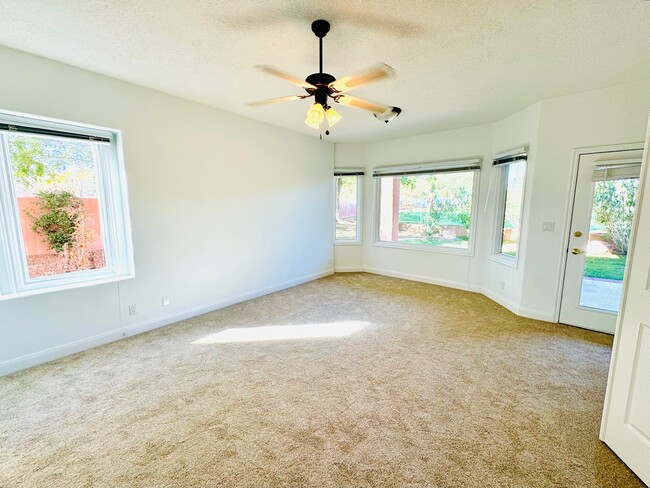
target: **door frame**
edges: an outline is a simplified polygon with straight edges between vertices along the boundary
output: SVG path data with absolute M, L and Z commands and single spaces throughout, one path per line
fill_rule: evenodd
M 643 150 L 644 146 L 644 141 L 638 142 L 581 147 L 573 150 L 571 169 L 570 190 L 566 202 L 566 209 L 564 223 L 562 231 L 563 238 L 562 243 L 563 247 L 561 261 L 558 278 L 558 288 L 556 292 L 556 304 L 554 314 L 554 321 L 560 324 L 560 316 L 568 257 L 568 253 L 571 236 L 571 226 L 573 215 L 580 157 L 583 155 L 588 155 L 602 153 L 620 152 L 632 150 Z M 635 215 L 634 226 L 636 223 L 636 213 Z

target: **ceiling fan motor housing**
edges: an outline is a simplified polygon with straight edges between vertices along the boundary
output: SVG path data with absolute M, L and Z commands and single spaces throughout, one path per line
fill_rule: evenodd
M 326 36 L 330 29 L 330 25 L 328 21 L 320 19 L 313 22 L 311 26 L 312 31 L 318 38 L 322 38 Z
M 329 94 L 329 87 L 325 86 L 317 86 L 316 90 L 313 91 L 315 102 L 320 104 L 324 107 L 327 107 L 327 98 Z
M 315 73 L 308 76 L 305 81 L 315 86 L 321 85 L 326 86 L 335 81 L 337 79 L 333 75 L 326 73 Z

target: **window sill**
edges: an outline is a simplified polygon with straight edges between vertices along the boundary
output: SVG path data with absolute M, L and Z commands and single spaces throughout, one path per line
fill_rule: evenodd
M 440 246 L 432 246 L 412 244 L 387 242 L 385 241 L 376 241 L 373 246 L 380 247 L 391 248 L 424 252 L 446 254 L 450 254 L 468 257 L 473 256 L 473 252 L 469 249 L 456 248 Z
M 510 257 L 505 255 L 499 254 L 493 254 L 488 257 L 489 260 L 514 269 L 518 269 L 518 257 Z
M 135 277 L 134 273 L 126 275 L 112 276 L 78 282 L 40 287 L 4 295 L 0 295 L 0 302 L 8 300 L 28 297 L 43 294 L 63 291 L 86 287 L 94 286 L 127 280 Z
M 362 244 L 361 240 L 359 239 L 355 239 L 357 240 L 335 240 L 334 243 L 335 246 L 358 246 Z

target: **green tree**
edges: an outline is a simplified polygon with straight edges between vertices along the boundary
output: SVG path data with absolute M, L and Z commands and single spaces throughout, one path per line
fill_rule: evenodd
M 70 251 L 75 245 L 77 241 L 77 232 L 82 223 L 84 209 L 82 200 L 74 196 L 70 191 L 41 191 L 37 192 L 39 199 L 37 204 L 40 211 L 40 215 L 27 214 L 32 220 L 32 230 L 41 236 L 46 244 L 53 250 L 65 257 L 65 269 L 69 268 Z
M 594 195 L 593 218 L 604 227 L 607 237 L 614 245 L 617 251 L 622 254 L 627 254 L 634 212 L 635 203 L 639 180 L 635 178 L 631 179 L 596 182 Z
M 11 158 L 14 168 L 14 175 L 18 183 L 26 188 L 30 188 L 36 181 L 46 177 L 46 166 L 43 161 L 44 155 L 42 140 L 37 138 L 29 137 L 18 137 L 11 143 Z
M 16 183 L 32 193 L 36 193 L 43 188 L 49 190 L 53 186 L 58 189 L 72 191 L 82 196 L 95 196 L 95 178 L 94 161 L 91 147 L 87 142 L 47 138 L 41 138 L 18 135 L 11 135 L 9 139 L 10 154 Z
M 467 178 L 473 178 L 473 174 L 466 175 L 457 174 L 453 175 L 443 175 L 439 177 L 431 176 L 431 192 L 432 198 L 430 204 L 430 215 L 433 221 L 434 225 L 439 226 L 444 222 L 453 222 L 460 225 L 466 229 L 469 229 L 471 216 L 471 195 L 468 190 L 471 185 L 471 180 Z

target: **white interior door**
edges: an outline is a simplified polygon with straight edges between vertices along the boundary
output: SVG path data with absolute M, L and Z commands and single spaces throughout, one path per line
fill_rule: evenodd
M 634 212 L 634 204 L 638 188 L 643 149 L 626 149 L 613 151 L 581 154 L 578 161 L 578 170 L 568 246 L 559 322 L 613 334 L 620 302 L 630 234 Z
M 650 133 L 649 126 L 644 164 L 637 208 L 637 217 L 623 294 L 623 303 L 616 331 L 600 437 L 639 477 L 645 484 L 650 485 L 650 251 L 650 180 L 648 176 Z

